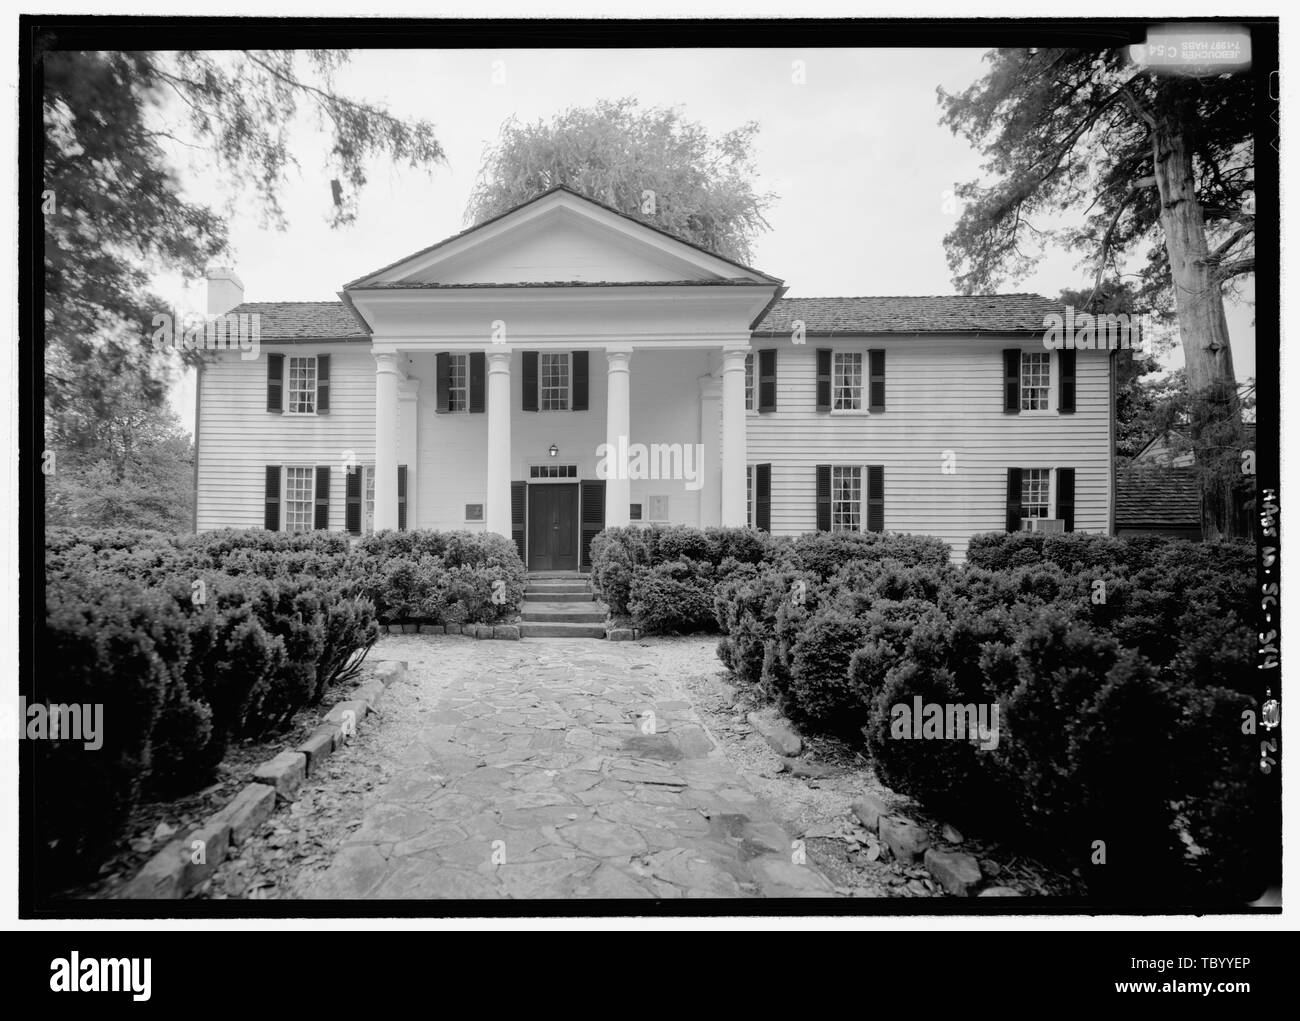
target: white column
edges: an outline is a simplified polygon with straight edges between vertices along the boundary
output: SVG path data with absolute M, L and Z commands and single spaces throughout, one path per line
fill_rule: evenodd
M 700 443 L 704 452 L 703 486 L 700 495 L 700 527 L 713 527 L 720 524 L 721 460 L 720 444 L 721 422 L 721 383 L 712 373 L 699 377 L 700 391 Z
M 630 522 L 630 482 L 627 476 L 626 452 L 630 441 L 630 370 L 629 365 L 632 347 L 625 345 L 607 347 L 607 417 L 606 440 L 610 470 L 605 487 L 605 526 L 610 527 L 627 526 Z
M 722 372 L 722 443 L 721 524 L 725 526 L 745 526 L 747 513 L 745 486 L 747 454 L 745 396 L 745 359 L 748 349 L 737 348 L 724 350 Z
M 510 539 L 512 532 L 511 496 L 511 392 L 510 385 L 511 351 L 498 349 L 487 353 L 487 398 L 488 438 L 487 461 L 486 510 L 486 529 Z
M 398 456 L 398 388 L 400 377 L 396 354 L 376 352 L 375 423 L 374 529 L 378 531 L 398 528 L 397 476 Z

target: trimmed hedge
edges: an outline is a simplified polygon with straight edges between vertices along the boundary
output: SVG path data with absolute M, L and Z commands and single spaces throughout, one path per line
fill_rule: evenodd
M 714 593 L 720 658 L 743 681 L 758 687 L 808 730 L 864 739 L 882 781 L 950 818 L 991 828 L 1060 854 L 1104 894 L 1165 896 L 1232 894 L 1250 886 L 1253 745 L 1240 734 L 1241 711 L 1253 704 L 1242 692 L 1253 683 L 1252 557 L 1245 544 L 1021 533 L 975 537 L 967 566 L 952 568 L 910 537 L 880 537 L 865 543 L 837 536 L 793 543 L 788 556 L 727 578 Z M 986 721 L 998 714 L 997 746 L 977 747 L 978 739 L 902 740 L 900 707 L 912 708 L 917 697 L 924 704 L 983 707 Z M 1090 866 L 1096 840 L 1106 842 L 1107 868 Z
M 901 566 L 925 564 L 938 568 L 949 563 L 949 546 L 936 538 L 886 533 L 812 533 L 795 538 L 779 537 L 751 528 L 699 528 L 657 525 L 606 529 L 593 539 L 591 547 L 593 588 L 615 617 L 630 618 L 633 625 L 648 633 L 712 631 L 726 628 L 720 619 L 718 597 L 733 579 L 744 580 L 759 566 L 786 565 L 821 581 L 848 564 L 895 560 Z
M 512 543 L 496 535 L 389 531 L 355 543 L 336 533 L 281 534 L 259 530 L 227 530 L 180 537 L 137 531 L 60 528 L 47 531 L 45 643 L 49 659 L 38 671 L 35 700 L 45 704 L 101 704 L 104 708 L 104 748 L 91 752 L 70 741 L 37 741 L 37 832 L 44 849 L 42 885 L 52 890 L 92 875 L 141 796 L 181 795 L 209 784 L 231 741 L 274 735 L 303 707 L 318 703 L 329 688 L 355 675 L 379 634 L 378 619 L 487 622 L 513 617 L 522 599 L 525 572 Z

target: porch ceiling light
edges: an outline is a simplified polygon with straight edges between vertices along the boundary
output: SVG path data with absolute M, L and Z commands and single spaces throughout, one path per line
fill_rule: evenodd
M 549 446 L 549 456 L 553 458 L 557 457 L 558 453 L 558 448 L 554 443 Z

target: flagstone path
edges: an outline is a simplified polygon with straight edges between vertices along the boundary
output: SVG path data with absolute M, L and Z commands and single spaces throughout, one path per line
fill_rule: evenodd
M 674 679 L 684 651 L 698 657 L 708 646 L 550 638 L 509 642 L 426 635 L 387 637 L 371 655 L 408 661 L 408 675 L 388 690 L 400 720 L 382 706 L 375 734 L 396 769 L 367 799 L 360 827 L 343 839 L 327 869 L 302 876 L 291 896 L 340 899 L 794 897 L 836 896 L 833 886 L 810 864 L 803 864 L 800 848 L 726 760 Z

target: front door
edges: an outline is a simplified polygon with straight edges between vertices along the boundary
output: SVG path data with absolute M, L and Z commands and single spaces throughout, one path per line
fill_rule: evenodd
M 528 569 L 534 571 L 577 570 L 579 550 L 578 518 L 579 488 L 576 484 L 537 484 L 528 486 Z

